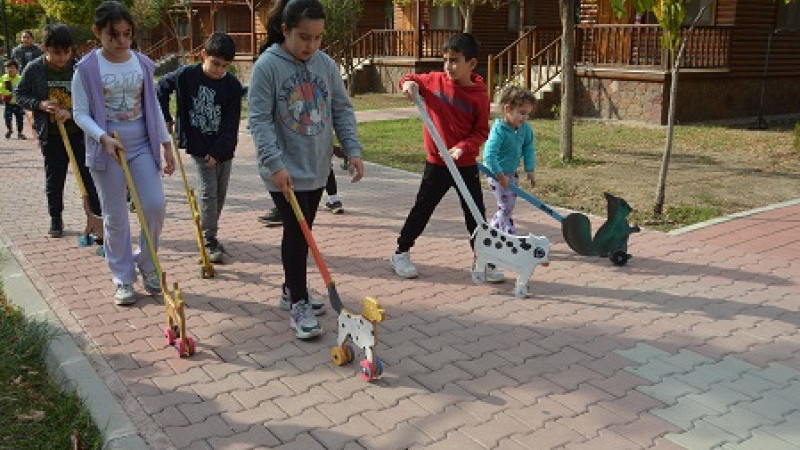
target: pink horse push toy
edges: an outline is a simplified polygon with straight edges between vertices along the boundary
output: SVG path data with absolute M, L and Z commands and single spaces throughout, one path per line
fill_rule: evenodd
M 472 237 L 474 244 L 475 259 L 472 270 L 472 280 L 477 283 L 485 283 L 487 266 L 491 264 L 513 270 L 517 275 L 514 291 L 514 295 L 521 298 L 529 295 L 527 284 L 537 265 L 548 265 L 550 244 L 546 237 L 533 235 L 523 236 L 510 235 L 490 226 L 481 215 L 475 202 L 468 190 L 443 140 L 426 109 L 420 95 L 415 91 L 414 100 L 421 118 L 424 122 L 462 197 L 468 206 L 477 224 Z
M 383 321 L 385 317 L 385 311 L 376 298 L 364 297 L 362 314 L 356 314 L 344 309 L 337 290 L 302 212 L 293 191 L 290 189 L 286 195 L 321 274 L 328 290 L 329 299 L 333 308 L 338 314 L 338 326 L 337 345 L 331 349 L 332 361 L 339 366 L 349 363 L 354 359 L 354 351 L 352 346 L 348 343 L 348 339 L 365 352 L 365 359 L 359 362 L 360 374 L 365 381 L 370 381 L 380 376 L 383 371 L 382 361 L 376 357 L 374 349 L 377 342 L 377 324 Z

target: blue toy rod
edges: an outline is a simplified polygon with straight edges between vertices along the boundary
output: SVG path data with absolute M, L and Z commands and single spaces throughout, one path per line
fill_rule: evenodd
M 529 202 L 544 212 L 560 222 L 564 222 L 564 217 L 555 211 L 550 207 L 526 191 L 522 189 L 517 185 L 509 184 L 509 188 L 516 194 Z M 493 178 L 496 178 L 489 168 L 478 161 L 478 168 L 486 175 Z

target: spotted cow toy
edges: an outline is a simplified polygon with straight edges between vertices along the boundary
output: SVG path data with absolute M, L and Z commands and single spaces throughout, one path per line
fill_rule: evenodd
M 514 291 L 514 295 L 521 298 L 528 296 L 528 282 L 533 273 L 536 266 L 540 264 L 548 265 L 550 242 L 546 237 L 533 235 L 519 236 L 508 234 L 490 226 L 484 222 L 476 228 L 473 236 L 474 242 L 475 261 L 472 271 L 472 278 L 475 283 L 485 283 L 487 265 L 491 263 L 514 271 L 517 275 Z

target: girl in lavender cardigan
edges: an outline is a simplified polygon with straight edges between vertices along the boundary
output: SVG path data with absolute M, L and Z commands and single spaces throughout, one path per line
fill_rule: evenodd
M 172 174 L 175 166 L 170 137 L 157 100 L 153 80 L 153 62 L 143 55 L 130 49 L 134 28 L 134 21 L 123 5 L 115 1 L 104 1 L 95 11 L 93 31 L 102 44 L 101 48 L 91 52 L 80 61 L 72 81 L 73 111 L 76 123 L 84 130 L 86 142 L 86 164 L 97 187 L 103 212 L 105 253 L 115 287 L 115 304 L 130 305 L 135 302 L 133 284 L 136 280 L 136 267 L 142 276 L 144 288 L 151 294 L 161 293 L 160 281 L 148 252 L 144 235 L 140 234 L 138 251 L 133 252 L 130 226 L 126 201 L 126 183 L 123 171 L 115 156 L 117 147 L 124 149 L 146 221 L 157 250 L 165 215 L 165 199 L 159 171 Z M 165 164 L 162 168 L 161 153 L 162 145 Z M 120 139 L 112 137 L 116 131 Z

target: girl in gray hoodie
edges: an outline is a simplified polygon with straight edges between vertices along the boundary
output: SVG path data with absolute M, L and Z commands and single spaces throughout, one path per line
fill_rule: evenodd
M 268 38 L 263 51 L 253 68 L 248 91 L 248 119 L 256 149 L 259 172 L 284 222 L 281 246 L 282 263 L 285 277 L 280 305 L 290 311 L 290 326 L 300 340 L 320 336 L 322 330 L 315 316 L 323 312 L 323 303 L 310 297 L 307 285 L 307 262 L 308 246 L 286 196 L 290 189 L 294 191 L 308 225 L 312 226 L 331 167 L 334 131 L 348 159 L 353 182 L 360 180 L 365 170 L 360 155 L 362 147 L 357 137 L 354 112 L 336 63 L 319 49 L 324 29 L 325 11 L 319 0 L 279 0 L 270 11 L 267 24 Z

